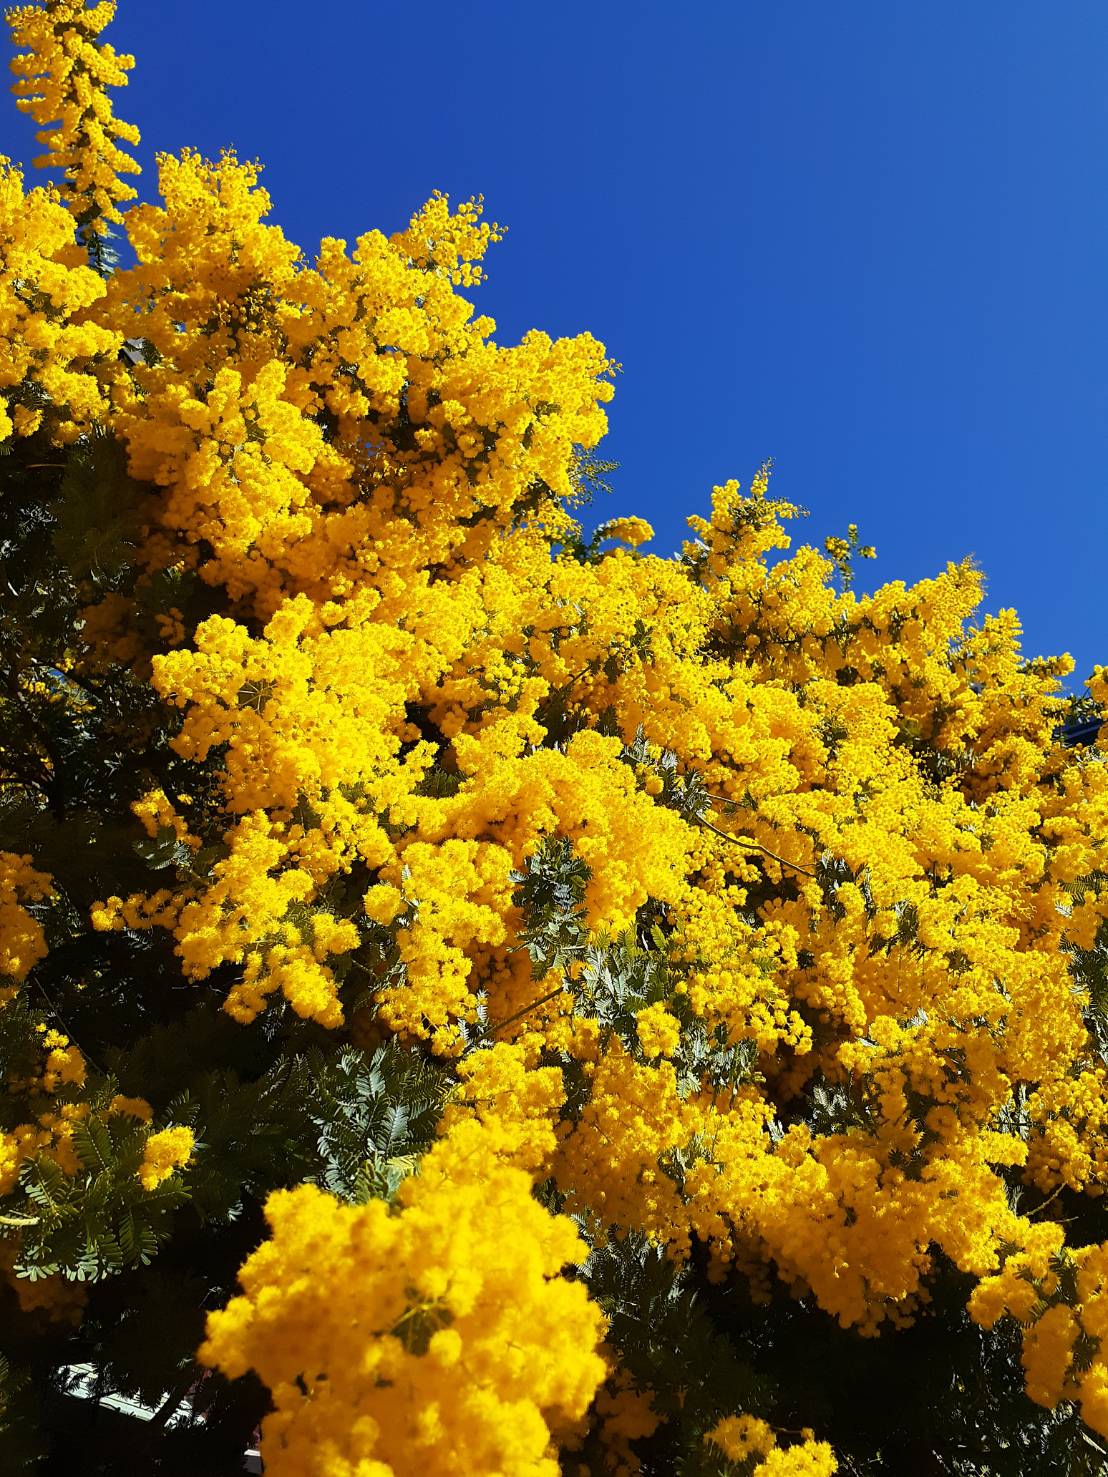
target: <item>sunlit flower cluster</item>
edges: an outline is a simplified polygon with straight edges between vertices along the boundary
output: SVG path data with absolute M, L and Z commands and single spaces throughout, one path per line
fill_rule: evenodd
M 121 223 L 120 206 L 136 197 L 136 190 L 122 181 L 119 175 L 139 173 L 139 166 L 120 144 L 137 145 L 140 136 L 136 127 L 115 117 L 107 88 L 124 86 L 135 59 L 97 39 L 115 15 L 115 0 L 102 0 L 90 5 L 84 0 L 55 0 L 47 7 L 26 3 L 7 12 L 15 46 L 26 49 L 10 64 L 18 79 L 14 88 L 18 106 L 41 126 L 37 138 L 47 151 L 38 162 L 65 171 L 65 199 L 80 224 L 102 233 L 108 222 Z
M 262 1425 L 267 1464 L 275 1474 L 354 1473 L 518 1473 L 522 1477 L 557 1477 L 556 1439 L 583 1416 L 606 1370 L 597 1350 L 604 1324 L 582 1289 L 559 1274 L 586 1254 L 572 1222 L 545 1211 L 531 1196 L 528 1174 L 499 1160 L 484 1128 L 466 1118 L 425 1156 L 420 1173 L 401 1188 L 398 1214 L 379 1201 L 349 1208 L 309 1186 L 273 1195 L 266 1208 L 272 1236 L 243 1266 L 243 1294 L 210 1318 L 201 1358 L 234 1376 L 254 1367 L 272 1390 L 276 1409 Z

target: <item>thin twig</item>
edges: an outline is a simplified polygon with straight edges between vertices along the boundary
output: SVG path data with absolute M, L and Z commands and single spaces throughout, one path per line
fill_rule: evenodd
M 560 694 L 566 692 L 571 688 L 580 680 L 594 669 L 597 658 L 592 658 L 580 671 L 569 678 L 557 688 L 552 690 Z
M 559 986 L 541 998 L 530 1003 L 502 1021 L 488 1026 L 478 1039 L 478 1043 L 483 1041 L 497 1032 L 519 1020 L 534 1010 L 551 1001 L 563 992 L 563 986 Z
M 1038 1214 L 1057 1198 L 1061 1191 L 1065 1188 L 1065 1184 L 1059 1184 L 1053 1192 L 1037 1206 L 1028 1212 L 1028 1218 Z
M 739 845 L 751 847 L 782 865 L 811 878 L 816 881 L 816 874 L 800 865 L 778 855 L 751 838 L 732 835 L 719 829 L 702 816 L 697 818 L 699 823 L 721 839 Z
M 95 1070 L 103 1075 L 107 1075 L 104 1070 L 92 1055 L 81 1045 L 56 1006 L 42 983 L 32 974 L 29 978 L 30 982 L 39 990 L 46 1002 L 49 1009 L 63 1028 L 70 1043 L 76 1047 Z

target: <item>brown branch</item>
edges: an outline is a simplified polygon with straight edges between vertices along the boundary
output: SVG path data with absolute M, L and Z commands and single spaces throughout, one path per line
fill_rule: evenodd
M 1038 1214 L 1056 1199 L 1061 1192 L 1065 1187 L 1064 1183 L 1057 1185 L 1055 1190 L 1038 1205 L 1028 1212 L 1028 1219 Z
M 180 1406 L 182 1401 L 197 1382 L 198 1376 L 195 1366 L 190 1366 L 187 1372 L 180 1381 L 167 1395 L 152 1417 L 147 1428 L 150 1433 L 160 1434 L 166 1427 Z
M 521 1019 L 529 1013 L 554 999 L 563 992 L 564 987 L 560 985 L 540 999 L 531 1002 L 510 1016 L 499 1022 L 489 1025 L 473 1045 L 475 1046 L 486 1040 L 497 1032 Z

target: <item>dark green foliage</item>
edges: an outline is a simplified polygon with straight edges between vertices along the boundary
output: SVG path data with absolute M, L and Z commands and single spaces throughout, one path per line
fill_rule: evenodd
M 15 1364 L 0 1352 L 0 1452 L 6 1465 L 3 1470 L 20 1471 L 32 1470 L 44 1453 L 45 1445 L 41 1430 L 41 1417 L 39 1393 L 31 1370 L 26 1366 Z
M 87 445 L 69 457 L 60 484 L 60 497 L 53 526 L 52 543 L 55 554 L 74 580 L 113 588 L 126 579 L 128 565 L 138 541 L 140 522 L 140 502 L 145 490 L 128 477 L 124 450 L 108 437 L 93 437 Z
M 724 1416 L 739 1410 L 766 1418 L 771 1410 L 772 1386 L 741 1357 L 737 1349 L 714 1324 L 709 1307 L 698 1288 L 698 1278 L 693 1267 L 678 1268 L 666 1255 L 637 1235 L 612 1242 L 591 1256 L 584 1273 L 590 1293 L 610 1320 L 608 1340 L 620 1351 L 621 1362 L 638 1388 L 651 1391 L 655 1412 L 663 1417 L 667 1430 L 651 1440 L 654 1463 L 659 1461 L 664 1450 L 676 1451 L 700 1445 L 705 1432 Z
M 1068 1406 L 1050 1414 L 1031 1404 L 1024 1393 L 1018 1331 L 1002 1326 L 989 1334 L 972 1323 L 964 1311 L 971 1280 L 941 1263 L 933 1288 L 933 1301 L 912 1327 L 870 1339 L 837 1327 L 809 1302 L 776 1293 L 769 1305 L 755 1308 L 738 1287 L 716 1290 L 712 1296 L 714 1319 L 777 1385 L 776 1421 L 786 1427 L 811 1424 L 834 1446 L 845 1477 L 1028 1477 L 1102 1477 L 1108 1470 L 1108 1453 Z
M 314 1176 L 323 1187 L 343 1199 L 361 1204 L 372 1198 L 392 1198 L 402 1180 L 416 1169 L 418 1157 L 431 1143 L 450 1082 L 446 1071 L 391 1042 L 368 1055 L 351 1049 L 329 1059 L 317 1051 L 304 1065 L 303 1074 L 308 1092 L 307 1116 L 318 1135 L 316 1148 L 320 1166 Z
M 550 838 L 530 857 L 525 868 L 512 878 L 518 885 L 514 900 L 524 916 L 519 938 L 531 958 L 533 976 L 538 979 L 555 969 L 562 969 L 583 955 L 589 934 L 585 925 L 584 896 L 590 874 L 587 866 L 566 838 Z
M 72 1145 L 81 1167 L 76 1175 L 68 1175 L 48 1158 L 39 1158 L 25 1164 L 19 1184 L 33 1214 L 23 1219 L 24 1200 L 21 1196 L 9 1213 L 22 1223 L 20 1253 L 15 1272 L 33 1278 L 60 1272 L 78 1281 L 96 1280 L 151 1261 L 170 1230 L 171 1213 L 187 1199 L 184 1188 L 173 1182 L 145 1192 L 137 1176 L 145 1137 L 133 1120 L 122 1117 L 107 1119 L 93 1113 L 73 1128 Z
M 594 1253 L 583 1272 L 591 1293 L 610 1318 L 609 1338 L 637 1390 L 648 1393 L 660 1424 L 655 1433 L 632 1444 L 647 1477 L 718 1477 L 735 1471 L 702 1438 L 721 1417 L 740 1410 L 769 1421 L 785 1439 L 810 1426 L 833 1445 L 843 1477 L 1086 1477 L 1108 1474 L 1108 1450 L 1067 1405 L 1049 1413 L 1032 1405 L 1024 1394 L 1017 1330 L 1000 1327 L 990 1334 L 972 1324 L 964 1311 L 970 1280 L 941 1264 L 933 1304 L 912 1327 L 873 1339 L 839 1328 L 811 1303 L 776 1288 L 768 1303 L 754 1303 L 741 1276 L 716 1284 L 705 1278 L 702 1249 L 695 1248 L 691 1264 L 678 1271 L 662 1253 L 633 1236 Z M 586 1466 L 598 1477 L 605 1469 L 602 1448 L 585 1447 Z

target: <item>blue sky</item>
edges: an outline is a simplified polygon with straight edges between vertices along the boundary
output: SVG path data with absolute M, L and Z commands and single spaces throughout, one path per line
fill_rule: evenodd
M 690 5 L 570 0 L 537 8 L 504 0 L 404 1 L 121 0 L 111 39 L 139 60 L 118 110 L 143 128 L 143 157 L 191 144 L 212 155 L 227 144 L 265 161 L 277 221 L 310 252 L 322 235 L 398 228 L 432 189 L 486 196 L 490 215 L 510 226 L 478 299 L 508 342 L 533 325 L 561 335 L 591 329 L 622 363 L 606 452 L 622 464 L 601 515 L 637 512 L 654 522 L 659 553 L 679 546 L 687 514 L 705 510 L 712 485 L 775 459 L 775 491 L 811 509 L 804 535 L 816 541 L 854 521 L 880 554 L 861 582 L 920 578 L 971 554 L 988 574 L 988 608 L 1017 607 L 1029 655 L 1070 650 L 1082 676 L 1108 653 L 1103 593 L 1108 470 L 1108 7 L 1100 0 L 930 0 L 738 0 Z M 31 157 L 30 125 L 8 108 L 0 125 L 0 152 Z

